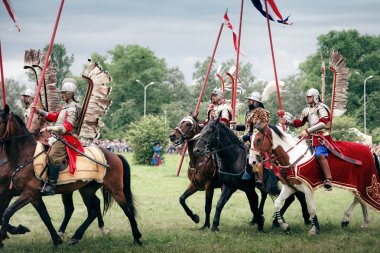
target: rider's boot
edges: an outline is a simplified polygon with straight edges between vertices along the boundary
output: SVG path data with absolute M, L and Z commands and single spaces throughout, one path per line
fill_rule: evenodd
M 55 193 L 56 185 L 59 173 L 59 171 L 60 165 L 57 165 L 51 164 L 49 161 L 48 166 L 48 181 L 45 186 L 41 191 L 41 193 L 43 196 L 47 196 L 54 195 Z
M 332 184 L 331 182 L 332 178 L 331 173 L 327 159 L 324 154 L 317 157 L 317 159 L 318 161 L 325 179 L 324 182 L 324 188 L 327 192 L 328 191 L 332 190 Z

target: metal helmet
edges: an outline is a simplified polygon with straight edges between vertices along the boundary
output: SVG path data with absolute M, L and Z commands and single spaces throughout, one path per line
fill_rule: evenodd
M 262 97 L 260 93 L 256 91 L 254 91 L 247 97 L 245 98 L 248 99 L 256 101 L 262 103 Z
M 212 94 L 213 95 L 217 95 L 217 99 L 219 100 L 225 97 L 224 96 L 224 95 L 222 90 L 218 87 L 217 87 L 213 89 Z
M 74 95 L 76 94 L 78 89 L 77 86 L 77 81 L 75 79 L 71 78 L 65 78 L 62 83 L 61 93 L 62 92 L 70 92 L 74 93 Z
M 35 97 L 35 91 L 29 88 L 27 89 L 21 93 L 21 96 L 24 96 Z
M 319 103 L 321 101 L 319 91 L 317 89 L 313 88 L 309 89 L 306 93 L 306 96 L 313 96 L 314 100 L 315 103 Z

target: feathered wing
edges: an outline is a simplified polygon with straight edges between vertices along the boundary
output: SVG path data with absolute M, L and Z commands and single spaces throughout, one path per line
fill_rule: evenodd
M 100 129 L 104 124 L 100 119 L 101 116 L 105 115 L 107 111 L 111 104 L 111 101 L 108 97 L 111 92 L 112 88 L 106 85 L 111 82 L 111 78 L 108 72 L 103 71 L 98 65 L 98 64 L 90 62 L 87 66 L 82 75 L 86 79 L 93 84 L 93 88 L 88 102 L 87 109 L 86 109 L 84 104 L 82 110 L 84 109 L 86 110 L 81 112 L 85 113 L 82 126 L 79 135 L 84 138 L 91 139 L 97 139 L 100 135 Z
M 338 52 L 332 49 L 330 56 L 329 63 L 329 67 L 332 72 L 333 70 L 334 77 L 332 91 L 331 109 L 332 117 L 337 116 L 341 116 L 346 112 L 347 98 L 348 82 L 350 75 L 350 70 L 346 67 L 346 63 L 345 58 Z
M 45 99 L 47 95 L 48 109 L 50 112 L 54 112 L 58 111 L 59 107 L 59 90 L 56 85 L 57 80 L 56 77 L 56 69 L 52 63 L 49 59 L 44 79 L 45 79 L 46 89 L 46 95 L 45 90 L 42 86 L 41 91 L 40 91 L 43 104 L 46 108 Z M 36 71 L 43 69 L 44 65 L 45 58 L 45 54 L 43 51 L 39 50 L 30 49 L 25 51 L 24 58 L 24 66 L 28 66 L 35 69 Z M 40 80 L 38 78 L 37 82 Z

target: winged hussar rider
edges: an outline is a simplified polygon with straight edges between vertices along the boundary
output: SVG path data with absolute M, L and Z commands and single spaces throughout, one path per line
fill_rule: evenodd
M 65 102 L 61 109 L 55 113 L 47 112 L 38 108 L 38 113 L 46 118 L 49 122 L 56 122 L 55 126 L 51 126 L 41 129 L 41 132 L 48 131 L 53 133 L 61 138 L 79 151 L 84 152 L 84 150 L 79 140 L 74 136 L 77 132 L 77 130 L 81 109 L 76 98 L 77 88 L 77 81 L 72 78 L 67 78 L 62 81 L 61 96 L 62 100 Z M 52 145 L 48 152 L 48 181 L 44 188 L 40 191 L 44 195 L 54 195 L 58 176 L 61 165 L 67 156 L 69 159 L 70 173 L 73 174 L 76 168 L 76 158 L 77 152 L 65 145 L 64 142 L 58 139 Z
M 300 118 L 293 121 L 289 121 L 284 118 L 281 118 L 281 123 L 298 128 L 303 126 L 307 121 L 310 127 L 302 131 L 300 137 L 311 135 L 312 139 L 312 144 L 315 149 L 315 155 L 317 159 L 325 179 L 324 182 L 324 186 L 325 190 L 331 190 L 332 188 L 331 180 L 332 180 L 331 174 L 328 162 L 327 160 L 328 154 L 327 148 L 322 144 L 320 142 L 318 136 L 320 134 L 324 136 L 328 140 L 332 140 L 327 129 L 330 125 L 330 111 L 327 105 L 323 104 L 320 97 L 318 90 L 314 88 L 310 88 L 306 93 L 306 99 L 308 106 L 303 110 Z

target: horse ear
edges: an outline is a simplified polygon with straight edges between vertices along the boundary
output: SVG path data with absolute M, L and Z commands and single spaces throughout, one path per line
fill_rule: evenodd
M 7 114 L 9 114 L 10 110 L 9 106 L 8 105 L 7 103 L 4 108 L 4 112 Z

